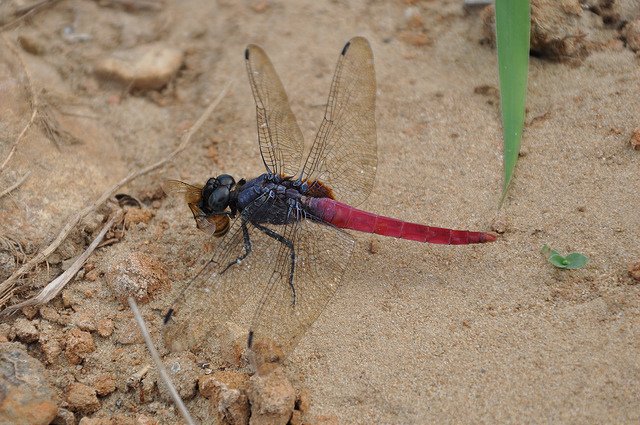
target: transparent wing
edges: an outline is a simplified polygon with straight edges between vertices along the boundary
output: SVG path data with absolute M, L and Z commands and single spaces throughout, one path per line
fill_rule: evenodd
M 377 164 L 377 153 L 375 109 L 376 83 L 372 52 L 368 41 L 361 37 L 355 37 L 346 44 L 339 58 L 330 90 L 324 118 L 303 168 L 301 177 L 310 181 L 319 180 L 327 184 L 333 189 L 336 199 L 355 206 L 363 202 L 371 192 L 374 182 Z
M 178 180 L 167 180 L 162 183 L 162 188 L 166 194 L 171 195 L 184 195 L 184 199 L 188 204 L 195 203 L 199 202 L 201 198 L 202 186 L 198 186 L 189 184 Z
M 355 243 L 350 235 L 332 226 L 308 220 L 304 220 L 284 226 L 283 236 L 294 243 L 295 263 L 291 261 L 290 249 L 281 243 L 274 260 L 276 265 L 268 279 L 263 295 L 259 302 L 250 327 L 253 342 L 267 344 L 273 342 L 282 349 L 285 354 L 291 351 L 305 332 L 314 322 L 332 298 L 341 283 L 342 276 L 349 262 Z M 293 289 L 289 278 L 293 263 Z
M 247 299 L 260 290 L 260 282 L 266 281 L 265 275 L 270 276 L 274 264 L 269 261 L 262 261 L 253 254 L 276 256 L 278 246 L 250 223 L 247 219 L 254 215 L 266 214 L 274 208 L 273 202 L 266 195 L 255 201 L 243 211 L 243 215 L 234 220 L 227 234 L 221 239 L 208 259 L 206 264 L 182 290 L 178 298 L 171 308 L 173 313 L 163 329 L 164 342 L 171 351 L 179 351 L 191 349 L 203 349 L 211 347 L 225 329 L 225 324 Z M 245 242 L 246 236 L 250 237 L 253 252 L 238 264 L 237 260 L 246 255 Z
M 303 135 L 291 110 L 285 90 L 272 64 L 264 51 L 256 45 L 249 45 L 245 52 L 246 65 L 250 83 L 256 106 L 257 128 L 260 151 L 267 171 L 274 174 L 296 175 L 299 170 L 303 147 L 304 149 Z

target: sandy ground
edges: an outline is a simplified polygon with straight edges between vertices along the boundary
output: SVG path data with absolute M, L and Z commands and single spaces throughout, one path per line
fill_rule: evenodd
M 340 291 L 285 362 L 285 370 L 297 388 L 307 388 L 311 397 L 310 420 L 323 414 L 340 423 L 636 423 L 640 422 L 640 286 L 626 273 L 629 264 L 640 260 L 640 152 L 632 150 L 628 140 L 640 121 L 640 61 L 622 42 L 594 50 L 578 64 L 531 58 L 527 123 L 515 179 L 500 213 L 497 208 L 501 191 L 501 134 L 498 97 L 476 93 L 481 86 L 498 87 L 495 51 L 479 42 L 483 37 L 480 14 L 463 12 L 459 1 L 426 1 L 412 6 L 400 1 L 211 2 L 194 0 L 134 11 L 105 2 L 61 1 L 2 34 L 15 46 L 18 35 L 30 36 L 43 49 L 34 55 L 17 47 L 38 95 L 49 103 L 65 134 L 55 145 L 36 125 L 30 129 L 0 178 L 4 189 L 30 170 L 29 180 L 1 201 L 1 232 L 20 241 L 31 255 L 53 238 L 68 217 L 131 171 L 164 157 L 230 79 L 234 85 L 187 150 L 160 171 L 138 179 L 121 191 L 142 199 L 155 215 L 148 224 L 130 229 L 122 240 L 99 251 L 89 262 L 100 272 L 91 279 L 77 278 L 51 305 L 63 315 L 75 312 L 113 319 L 116 330 L 111 337 L 94 337 L 97 349 L 78 368 L 62 356 L 46 365 L 61 400 L 70 382 L 85 381 L 104 371 L 115 374 L 117 389 L 103 399 L 95 416 L 144 413 L 164 423 L 179 422 L 168 402 L 154 396 L 144 402 L 126 389 L 125 380 L 149 360 L 139 340 L 126 340 L 126 332 L 135 332 L 128 312 L 108 285 L 109 266 L 124 252 L 141 251 L 165 265 L 171 282 L 183 282 L 191 271 L 189 263 L 207 242 L 182 202 L 155 197 L 164 178 L 198 182 L 222 172 L 250 178 L 262 172 L 255 131 L 254 108 L 241 54 L 248 42 L 263 45 L 285 85 L 307 142 L 312 139 L 320 120 L 335 61 L 344 42 L 356 34 L 369 38 L 374 52 L 378 86 L 377 111 L 379 163 L 375 187 L 365 209 L 436 226 L 489 230 L 496 219 L 507 228 L 495 244 L 467 247 L 431 246 L 362 234 Z M 128 90 L 93 74 L 96 64 L 114 51 L 152 42 L 184 52 L 184 65 L 168 87 L 158 91 Z M 3 44 L 0 59 L 0 156 L 3 160 L 31 113 L 27 78 L 15 53 Z M 84 224 L 53 256 L 49 272 L 43 267 L 28 280 L 41 284 L 60 271 L 62 261 L 80 253 L 97 227 Z M 538 251 L 545 242 L 562 252 L 581 251 L 591 259 L 583 270 L 559 271 L 550 266 Z M 175 294 L 165 289 L 142 309 L 157 339 L 162 312 Z M 47 322 L 41 315 L 33 319 L 42 333 L 61 334 L 69 325 Z M 199 418 L 207 415 L 198 398 L 188 404 Z M 31 355 L 44 359 L 39 343 L 28 344 Z M 422 17 L 417 23 L 406 17 L 410 7 Z M 63 37 L 65 27 L 88 39 Z M 612 28 L 603 30 L 614 41 L 619 34 Z M 6 261 L 3 278 L 12 270 Z M 101 220 L 93 214 L 86 222 Z

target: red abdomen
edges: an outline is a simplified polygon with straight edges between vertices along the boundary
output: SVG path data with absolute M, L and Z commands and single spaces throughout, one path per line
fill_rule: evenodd
M 496 240 L 496 236 L 491 233 L 457 230 L 428 226 L 404 221 L 367 212 L 328 198 L 310 198 L 307 202 L 308 208 L 320 219 L 337 227 L 347 229 L 416 241 L 438 244 L 449 244 L 453 245 L 491 242 Z

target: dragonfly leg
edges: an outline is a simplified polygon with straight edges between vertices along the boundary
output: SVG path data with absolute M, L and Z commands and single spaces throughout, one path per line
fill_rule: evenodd
M 272 230 L 257 223 L 253 223 L 255 227 L 270 237 L 285 245 L 290 250 L 291 266 L 289 276 L 289 285 L 292 292 L 292 305 L 296 305 L 296 292 L 295 287 L 293 282 L 295 270 L 295 251 L 294 246 L 292 241 L 286 238 L 280 234 Z
M 248 230 L 245 222 L 243 222 L 241 226 L 243 234 L 244 248 L 245 252 L 236 258 L 236 259 L 229 263 L 221 273 L 222 274 L 226 272 L 232 265 L 238 264 L 248 256 L 252 253 L 252 245 Z

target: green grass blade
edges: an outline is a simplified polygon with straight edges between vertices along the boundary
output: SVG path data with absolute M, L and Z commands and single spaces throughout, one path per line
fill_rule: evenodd
M 518 156 L 524 121 L 529 52 L 530 24 L 530 7 L 529 0 L 495 0 L 496 20 L 496 37 L 500 85 L 504 151 L 503 158 L 504 176 L 502 198 L 504 199 L 514 171 Z

